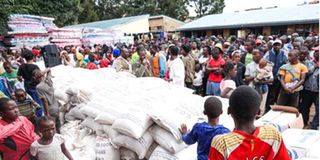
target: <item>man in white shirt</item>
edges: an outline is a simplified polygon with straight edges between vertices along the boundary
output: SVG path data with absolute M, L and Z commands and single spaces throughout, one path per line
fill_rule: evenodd
M 252 53 L 253 58 L 253 62 L 249 63 L 246 67 L 245 76 L 245 80 L 247 84 L 251 87 L 255 88 L 258 91 L 255 84 L 254 84 L 254 79 L 256 78 L 257 74 L 257 68 L 261 59 L 262 59 L 262 54 L 258 49 L 254 49 Z M 261 100 L 262 100 L 260 107 L 260 116 L 262 116 L 265 112 L 265 106 L 268 93 L 268 88 L 266 92 L 267 93 L 258 93 L 261 94 L 262 98 Z M 258 82 L 255 82 L 255 83 L 260 84 L 267 84 L 272 83 L 273 79 L 273 75 L 271 80 L 264 81 L 262 80 Z
M 168 61 L 168 65 L 169 77 L 168 81 L 173 84 L 175 85 L 184 86 L 185 74 L 184 64 L 180 58 L 178 58 L 179 48 L 175 46 L 173 46 L 169 48 L 170 58 Z

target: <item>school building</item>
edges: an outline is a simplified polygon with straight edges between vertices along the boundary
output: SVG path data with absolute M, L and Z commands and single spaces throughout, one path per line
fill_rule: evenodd
M 181 36 L 190 37 L 198 37 L 216 35 L 222 35 L 225 37 L 232 35 L 236 35 L 240 37 L 245 37 L 247 34 L 252 33 L 259 35 L 263 35 L 290 34 L 296 32 L 303 36 L 307 36 L 310 32 L 314 32 L 319 34 L 319 4 L 308 4 L 304 5 L 291 7 L 279 8 L 276 7 L 261 9 L 250 10 L 232 13 L 224 13 L 220 14 L 208 15 L 186 24 L 176 30 L 181 32 Z
M 175 35 L 176 29 L 180 28 L 181 26 L 185 24 L 185 23 L 176 19 L 164 15 L 161 15 L 157 16 L 150 16 L 149 19 L 149 32 L 153 34 L 154 37 L 158 37 L 159 38 L 165 34 L 167 34 L 167 36 L 171 38 Z

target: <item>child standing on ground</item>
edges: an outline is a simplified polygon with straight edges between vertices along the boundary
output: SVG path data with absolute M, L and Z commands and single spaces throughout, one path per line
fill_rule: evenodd
M 198 62 L 195 66 L 195 76 L 193 82 L 193 87 L 195 91 L 195 94 L 200 95 L 202 94 L 202 82 L 203 84 L 202 80 L 204 75 L 202 68 L 201 70 L 201 66 Z
M 65 145 L 65 139 L 60 134 L 56 134 L 55 129 L 55 124 L 54 120 L 49 118 L 49 117 L 44 116 L 39 119 L 39 123 L 40 131 L 41 138 L 32 143 L 30 149 L 30 153 L 32 157 L 33 160 L 65 160 L 67 156 L 68 160 L 73 160 L 72 156 L 66 148 Z
M 236 84 L 234 80 L 233 80 L 236 76 L 236 69 L 235 65 L 231 62 L 227 62 L 224 66 L 223 69 L 225 76 L 223 80 L 222 80 L 220 84 L 221 96 L 223 98 L 229 98 L 231 94 L 236 88 Z
M 20 113 L 33 123 L 36 127 L 36 121 L 35 110 L 38 108 L 40 108 L 39 104 L 36 103 L 31 97 L 27 96 L 26 92 L 25 91 L 21 89 L 16 89 L 18 90 L 15 90 L 16 103 L 18 107 Z
M 223 135 L 219 135 L 213 138 L 211 145 L 210 152 L 208 158 L 210 160 L 242 160 L 247 159 L 254 160 L 252 159 L 263 160 L 290 160 L 287 150 L 282 139 L 281 135 L 273 126 L 269 126 L 255 127 L 254 123 L 256 115 L 258 114 L 261 101 L 261 96 L 251 87 L 242 85 L 237 88 L 231 95 L 229 101 L 229 105 L 228 112 L 234 120 L 235 128 L 232 132 Z
M 189 145 L 193 144 L 197 142 L 198 144 L 197 150 L 198 156 L 198 160 L 207 160 L 208 158 L 209 151 L 212 138 L 216 136 L 217 135 L 226 133 L 230 132 L 229 129 L 228 129 L 221 125 L 219 125 L 219 117 L 222 113 L 223 112 L 222 108 L 222 104 L 220 100 L 218 98 L 214 97 L 210 97 L 205 101 L 204 108 L 204 112 L 203 112 L 208 118 L 208 122 L 198 123 L 195 124 L 192 129 L 188 134 L 187 129 L 187 128 L 185 124 L 181 125 L 180 131 L 182 135 L 182 139 L 185 143 Z

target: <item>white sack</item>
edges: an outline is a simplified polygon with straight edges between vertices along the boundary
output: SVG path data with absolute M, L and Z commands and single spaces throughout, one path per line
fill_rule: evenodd
M 153 140 L 150 133 L 149 132 L 145 132 L 145 133 L 141 138 L 137 139 L 124 135 L 121 134 L 116 137 L 112 139 L 112 144 L 117 148 L 124 147 L 129 149 L 133 151 L 138 155 L 139 159 L 141 159 L 145 157 L 148 150 L 152 144 L 153 142 Z
M 174 154 L 182 150 L 188 146 L 181 140 L 176 140 L 171 133 L 164 129 L 156 125 L 153 125 L 149 130 L 154 140 L 155 141 L 163 148 L 170 152 L 170 153 Z
M 172 154 L 164 149 L 160 146 L 157 147 L 151 155 L 151 156 L 149 160 L 197 160 L 197 145 L 191 145 L 185 149 L 175 154 Z
M 95 159 L 98 160 L 120 160 L 120 154 L 119 150 L 114 148 L 111 144 L 111 140 L 103 137 L 98 137 L 100 136 L 96 137 L 95 152 Z
M 152 124 L 153 122 L 151 118 L 147 114 L 142 111 L 141 111 L 134 109 L 128 109 L 128 113 L 121 114 L 120 118 L 116 119 L 112 125 L 112 128 L 117 131 L 125 135 L 127 135 L 133 137 L 137 139 L 141 137 L 145 132 Z

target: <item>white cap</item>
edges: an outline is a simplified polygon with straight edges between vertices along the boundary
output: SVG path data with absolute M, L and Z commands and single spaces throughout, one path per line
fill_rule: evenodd
M 276 44 L 277 43 L 282 44 L 282 41 L 279 39 L 277 39 L 273 41 L 272 45 Z

